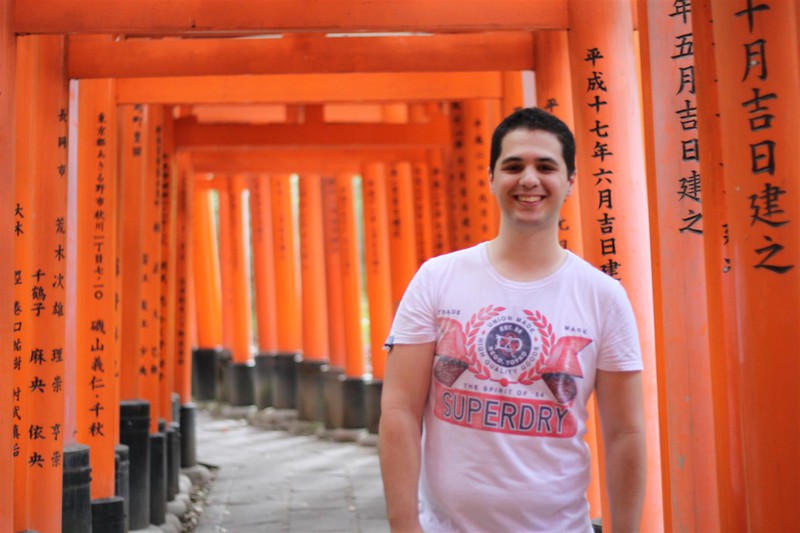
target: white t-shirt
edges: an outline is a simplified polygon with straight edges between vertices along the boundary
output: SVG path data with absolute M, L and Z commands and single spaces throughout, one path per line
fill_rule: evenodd
M 430 388 L 424 416 L 423 456 L 420 480 L 420 522 L 425 531 L 511 532 L 538 531 L 591 531 L 586 493 L 590 475 L 589 451 L 583 439 L 587 415 L 586 404 L 594 388 L 596 368 L 609 371 L 633 371 L 643 369 L 633 310 L 621 285 L 572 253 L 555 273 L 534 282 L 515 282 L 501 277 L 489 263 L 486 242 L 474 247 L 431 259 L 418 270 L 399 306 L 387 344 L 413 344 L 437 341 Z

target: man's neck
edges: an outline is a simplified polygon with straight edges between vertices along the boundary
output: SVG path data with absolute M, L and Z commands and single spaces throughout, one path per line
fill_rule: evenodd
M 548 231 L 519 233 L 512 230 L 502 228 L 497 237 L 488 243 L 488 252 L 490 263 L 502 276 L 515 281 L 533 281 L 544 278 L 557 270 L 563 263 L 568 253 L 558 244 L 557 231 Z

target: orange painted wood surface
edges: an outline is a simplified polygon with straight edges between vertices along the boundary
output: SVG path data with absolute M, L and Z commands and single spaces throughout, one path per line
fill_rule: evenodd
M 138 320 L 124 328 L 114 320 L 118 279 L 115 270 L 118 210 L 117 205 L 118 188 L 117 173 L 118 128 L 116 107 L 113 101 L 113 80 L 92 80 L 79 83 L 77 187 L 78 205 L 76 254 L 78 258 L 76 283 L 77 373 L 76 406 L 77 442 L 91 446 L 90 463 L 92 467 L 92 498 L 110 497 L 114 494 L 115 466 L 114 446 L 118 442 L 115 427 L 119 425 L 117 388 L 120 357 L 117 330 L 137 329 Z
M 279 174 L 270 177 L 274 237 L 275 281 L 277 313 L 278 351 L 286 353 L 296 352 L 302 349 L 301 304 L 297 275 L 298 270 L 295 257 L 295 237 L 293 223 L 293 215 L 291 185 L 291 175 Z
M 800 230 L 796 220 L 800 214 L 800 160 L 797 156 L 796 126 L 800 120 L 800 75 L 797 68 L 799 57 L 797 36 L 800 13 L 796 2 L 746 3 L 734 7 L 728 2 L 712 1 L 714 45 L 719 93 L 720 128 L 728 215 L 732 274 L 736 291 L 736 320 L 740 414 L 748 530 L 777 531 L 797 528 L 793 517 L 800 488 L 800 478 L 787 472 L 800 472 L 800 456 L 794 443 L 800 435 L 800 388 L 796 385 L 800 369 L 800 334 L 797 317 L 800 312 Z
M 524 87 L 525 79 L 522 72 L 517 72 L 511 69 L 502 72 L 503 94 L 501 101 L 501 120 L 515 111 L 525 106 L 525 92 Z M 538 68 L 534 67 L 524 70 L 534 70 Z M 534 39 L 536 34 L 541 33 L 533 34 Z M 552 60 L 548 57 L 548 61 Z M 533 56 L 536 57 L 534 52 Z
M 220 284 L 221 292 L 222 344 L 225 349 L 231 350 L 234 343 L 235 318 L 233 256 L 234 245 L 232 231 L 231 198 L 231 192 L 229 188 L 229 177 L 216 179 L 214 187 L 217 196 L 218 232 Z
M 79 78 L 282 74 L 375 72 L 517 71 L 533 69 L 533 35 L 529 32 L 484 32 L 480 33 L 394 36 L 362 36 L 333 38 L 317 34 L 286 34 L 279 38 L 261 39 L 125 39 L 114 41 L 98 40 L 93 36 L 74 35 L 70 37 L 68 65 L 70 77 Z
M 329 357 L 328 313 L 324 246 L 323 237 L 323 212 L 321 178 L 314 174 L 304 174 L 299 177 L 298 195 L 302 312 L 303 359 L 318 361 L 327 361 Z
M 430 192 L 430 177 L 429 168 L 426 162 L 413 162 L 412 167 L 413 197 L 415 218 L 414 222 L 417 252 L 416 257 L 419 265 L 432 256 L 433 244 L 433 231 Z
M 699 143 L 702 148 L 700 167 L 703 202 L 703 231 L 711 369 L 715 430 L 715 449 L 720 526 L 721 531 L 734 531 L 746 524 L 745 482 L 740 425 L 738 358 L 736 351 L 736 312 L 734 278 L 731 273 L 731 258 L 728 242 L 728 219 L 725 184 L 723 173 L 717 74 L 714 53 L 711 7 L 708 1 L 694 4 L 692 20 Z
M 386 164 L 378 162 L 365 164 L 362 174 L 362 181 L 364 220 L 364 246 L 365 270 L 370 323 L 370 354 L 373 378 L 381 381 L 384 377 L 386 352 L 383 347 L 390 330 L 393 314 L 391 284 L 391 273 L 392 265 L 390 261 L 388 211 L 386 191 L 387 187 Z
M 145 143 L 146 119 L 145 107 L 140 105 L 121 106 L 119 118 L 121 130 L 120 149 L 120 184 L 118 230 L 121 277 L 120 303 L 121 317 L 120 337 L 121 355 L 120 390 L 122 400 L 141 399 L 140 372 L 142 361 L 142 332 L 140 327 L 142 292 L 142 266 L 143 232 L 141 215 L 144 203 L 144 166 L 148 147 Z
M 282 148 L 225 149 L 221 150 L 203 149 L 192 151 L 192 158 L 197 172 L 221 172 L 226 173 L 249 172 L 278 174 L 295 173 L 319 173 L 323 175 L 334 175 L 341 172 L 358 173 L 364 162 L 375 159 L 377 155 L 384 156 L 392 160 L 425 160 L 426 148 L 407 148 L 389 149 L 376 145 L 372 148 L 294 148 L 290 147 Z
M 389 223 L 389 245 L 391 266 L 390 270 L 391 278 L 392 312 L 396 310 L 408 284 L 418 268 L 414 209 L 412 168 L 410 163 L 404 161 L 390 164 L 388 168 L 386 190 L 388 207 L 387 211 Z
M 12 373 L 13 377 L 11 423 L 13 466 L 11 478 L 13 489 L 13 530 L 29 530 L 33 503 L 29 500 L 30 469 L 27 463 L 30 451 L 30 439 L 26 430 L 31 423 L 29 386 L 32 378 L 31 366 L 27 356 L 32 340 L 30 328 L 32 320 L 31 302 L 31 253 L 33 237 L 29 222 L 32 217 L 31 193 L 32 171 L 34 166 L 36 141 L 32 113 L 34 105 L 33 92 L 35 86 L 34 77 L 36 73 L 36 43 L 31 39 L 18 40 L 16 51 L 17 76 L 15 106 L 17 110 L 15 137 L 16 160 L 13 214 L 13 240 L 10 246 L 14 248 L 13 281 L 13 300 Z
M 277 349 L 277 315 L 274 254 L 271 192 L 267 175 L 252 176 L 249 183 L 250 197 L 250 209 L 251 241 L 254 271 L 253 275 L 257 332 L 257 345 L 260 353 L 275 353 Z
M 492 103 L 485 100 L 470 100 L 462 103 L 463 114 L 464 182 L 466 189 L 466 197 L 462 196 L 466 201 L 467 210 L 466 217 L 462 219 L 463 233 L 462 247 L 467 247 L 491 239 L 496 233 L 496 225 L 492 205 L 493 203 L 489 187 L 488 164 L 492 130 L 496 122 L 491 109 Z
M 430 188 L 429 194 L 431 207 L 431 256 L 438 256 L 450 250 L 450 228 L 449 223 L 447 174 L 442 150 L 430 149 L 428 153 L 429 184 Z
M 574 131 L 574 117 L 567 32 L 563 31 L 538 31 L 536 35 L 536 51 L 538 63 L 536 74 L 536 84 L 537 106 L 548 111 L 561 119 Z M 581 230 L 582 224 L 579 199 L 581 189 L 591 187 L 600 176 L 596 177 L 588 173 L 579 172 L 571 193 L 562 208 L 559 224 L 559 239 L 562 246 L 580 255 L 583 250 L 583 235 Z
M 336 175 L 336 195 L 339 218 L 339 239 L 341 254 L 341 268 L 344 309 L 345 339 L 346 352 L 345 357 L 345 376 L 352 378 L 358 378 L 364 376 L 364 359 L 361 320 L 362 313 L 361 302 L 361 273 L 353 187 L 353 175 L 348 173 Z
M 542 30 L 535 34 L 537 65 L 535 80 L 537 100 L 536 105 L 548 111 L 561 119 L 574 131 L 574 117 L 567 34 L 565 31 L 554 31 Z M 579 255 L 583 256 L 583 237 L 580 207 L 580 190 L 593 184 L 591 174 L 587 178 L 579 171 L 571 192 L 562 208 L 559 223 L 559 240 L 561 245 Z M 592 400 L 587 407 L 588 413 L 586 441 L 591 451 L 591 477 L 587 495 L 589 501 L 591 517 L 596 518 L 602 515 L 602 498 L 605 475 L 601 464 L 602 458 L 598 442 L 600 429 L 597 422 L 596 403 Z
M 12 22 L 14 0 L 0 3 L 0 212 L 2 216 L 0 223 L 0 243 L 10 243 L 14 240 L 15 178 L 14 165 L 15 153 L 15 95 L 16 45 Z M 0 401 L 0 412 L 6 413 L 0 417 L 0 471 L 11 472 L 13 468 L 13 439 L 12 435 L 13 419 L 9 414 L 13 412 L 13 399 L 6 394 Z M 13 345 L 13 287 L 9 282 L 0 283 L 0 307 L 3 311 L 0 317 L 0 342 L 4 346 Z M 0 530 L 13 530 L 13 483 L 0 484 Z M 7 244 L 6 249 L 5 261 L 0 261 L 0 279 L 12 280 L 15 260 L 13 246 Z M 13 390 L 13 373 L 0 371 L 0 390 Z
M 162 248 L 161 221 L 163 215 L 162 196 L 162 174 L 161 170 L 163 141 L 162 125 L 163 121 L 163 109 L 159 106 L 147 106 L 146 111 L 146 128 L 142 139 L 146 145 L 142 179 L 143 183 L 143 198 L 140 222 L 142 235 L 142 246 L 140 262 L 141 282 L 141 299 L 139 307 L 139 321 L 141 332 L 141 357 L 139 369 L 141 396 L 150 403 L 150 433 L 156 433 L 158 429 L 161 396 L 159 383 L 161 375 L 160 335 L 161 331 L 160 301 L 161 297 L 161 252 Z
M 192 227 L 193 253 L 192 267 L 196 304 L 197 338 L 198 347 L 209 349 L 223 345 L 221 298 L 221 283 L 216 219 L 213 208 L 212 189 L 201 187 L 198 182 L 195 186 L 193 204 L 194 208 L 193 229 Z
M 450 100 L 473 98 L 500 98 L 502 94 L 501 75 L 495 71 L 483 72 L 409 73 L 386 74 L 378 73 L 281 75 L 176 77 L 146 78 L 123 78 L 118 81 L 117 96 L 119 103 L 171 103 L 182 102 L 186 104 L 259 102 L 264 103 L 288 103 L 371 102 Z
M 629 296 L 636 316 L 643 356 L 644 370 L 642 374 L 647 448 L 647 482 L 642 527 L 646 531 L 660 531 L 664 529 L 659 428 L 658 393 L 654 344 L 652 284 L 649 245 L 646 187 L 640 178 L 644 173 L 641 119 L 637 86 L 630 83 L 631 72 L 636 72 L 630 6 L 623 3 L 570 0 L 571 31 L 569 36 L 570 66 L 574 100 L 578 166 L 584 176 L 611 170 L 607 180 L 595 181 L 580 194 L 582 219 L 597 221 L 583 224 L 583 248 L 586 259 L 612 277 L 621 280 Z M 605 505 L 603 510 L 604 528 L 610 526 Z
M 457 250 L 465 247 L 465 243 L 469 243 L 469 236 L 467 230 L 469 223 L 469 207 L 467 199 L 467 193 L 465 147 L 465 130 L 463 102 L 451 102 L 449 110 L 449 115 L 451 119 L 451 128 L 452 144 L 449 151 L 447 163 L 447 170 L 449 178 L 447 182 L 450 244 L 450 250 Z
M 567 10 L 565 0 L 508 1 L 500 3 L 487 0 L 474 0 L 467 4 L 450 1 L 429 2 L 425 0 L 391 0 L 377 3 L 366 0 L 330 0 L 322 3 L 311 0 L 187 0 L 166 6 L 157 0 L 141 0 L 135 3 L 124 0 L 80 0 L 81 8 L 78 12 L 68 0 L 19 1 L 15 14 L 15 28 L 17 32 L 44 33 L 107 33 L 152 34 L 256 32 L 308 31 L 317 32 L 354 31 L 449 32 L 483 30 L 507 30 L 567 27 Z
M 30 382 L 25 393 L 30 394 L 28 427 L 19 428 L 27 432 L 30 442 L 27 463 L 29 474 L 28 497 L 31 501 L 30 528 L 40 531 L 58 531 L 61 526 L 62 459 L 65 394 L 72 392 L 65 389 L 64 376 L 66 278 L 67 164 L 68 90 L 65 66 L 65 39 L 61 36 L 38 36 L 26 38 L 33 40 L 35 68 L 31 98 L 30 129 L 34 139 L 29 177 L 30 202 L 27 214 L 27 229 L 31 238 L 30 267 L 24 275 L 30 276 L 30 297 L 31 311 L 27 327 L 29 331 L 29 347 L 26 351 Z M 52 503 L 44 510 L 36 511 L 38 498 L 46 498 Z
M 344 308 L 342 278 L 342 265 L 340 235 L 340 226 L 335 177 L 322 177 L 322 196 L 323 230 L 325 262 L 329 350 L 329 363 L 331 367 L 343 370 L 345 365 L 345 356 L 346 350 Z
M 449 142 L 450 134 L 448 120 L 438 118 L 426 124 L 406 124 L 400 123 L 378 124 L 315 124 L 289 125 L 279 124 L 257 125 L 223 124 L 225 125 L 199 124 L 191 118 L 177 120 L 175 126 L 175 143 L 178 148 L 196 148 L 211 147 L 222 148 L 234 146 L 288 146 L 321 145 L 332 147 L 339 145 L 357 145 L 362 147 L 376 144 L 385 147 L 417 147 L 444 146 Z
M 646 157 L 651 227 L 651 253 L 653 262 L 656 347 L 662 361 L 663 374 L 659 385 L 663 395 L 661 418 L 669 470 L 672 528 L 680 530 L 712 531 L 720 529 L 718 501 L 707 310 L 703 225 L 694 220 L 702 216 L 699 153 L 686 152 L 698 142 L 693 51 L 685 47 L 686 35 L 692 33 L 691 19 L 671 15 L 675 8 L 658 2 L 640 3 L 639 27 L 642 51 L 642 76 L 645 112 Z
M 172 396 L 174 389 L 175 337 L 176 289 L 176 257 L 177 175 L 175 167 L 171 108 L 164 107 L 162 111 L 162 125 L 161 192 L 162 207 L 161 216 L 161 263 L 160 270 L 161 298 L 159 303 L 160 313 L 160 338 L 159 347 L 161 354 L 161 371 L 159 376 L 160 398 L 160 409 L 159 416 L 168 423 L 173 421 L 172 412 Z
M 184 405 L 191 402 L 191 350 L 190 333 L 191 315 L 194 311 L 190 298 L 191 288 L 193 281 L 191 261 L 193 254 L 192 229 L 194 216 L 194 174 L 191 164 L 191 159 L 188 154 L 179 152 L 176 156 L 177 179 L 176 266 L 175 367 L 174 376 L 174 390 L 179 394 L 181 404 Z
M 232 305 L 232 362 L 236 364 L 244 364 L 251 360 L 252 326 L 249 241 L 246 239 L 244 202 L 247 185 L 247 177 L 242 175 L 234 175 L 228 181 L 228 192 L 229 238 L 231 243 Z

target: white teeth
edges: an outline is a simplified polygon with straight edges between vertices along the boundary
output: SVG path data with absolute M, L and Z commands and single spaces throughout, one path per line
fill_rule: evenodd
M 541 200 L 543 198 L 542 196 L 526 195 L 518 195 L 517 198 L 521 201 L 528 202 L 532 202 Z

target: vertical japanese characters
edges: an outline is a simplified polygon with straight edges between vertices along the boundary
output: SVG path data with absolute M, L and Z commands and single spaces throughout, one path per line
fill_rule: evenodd
M 590 151 L 593 165 L 590 170 L 595 191 L 597 195 L 597 222 L 600 233 L 600 250 L 603 262 L 598 266 L 603 272 L 616 279 L 620 279 L 622 266 L 616 259 L 618 251 L 614 224 L 616 220 L 614 208 L 614 180 L 613 160 L 614 154 L 609 148 L 612 131 L 603 107 L 609 103 L 603 98 L 608 89 L 603 77 L 603 61 L 605 57 L 599 48 L 591 48 L 586 50 L 583 61 L 591 63 L 592 70 L 591 75 L 586 78 L 586 90 L 589 99 L 584 103 L 594 111 L 594 125 L 587 129 L 595 143 Z
M 680 146 L 681 160 L 684 164 L 679 167 L 684 171 L 677 179 L 677 189 L 678 200 L 681 204 L 683 215 L 678 230 L 681 234 L 701 236 L 703 231 L 700 225 L 702 219 L 701 198 L 701 178 L 699 172 L 699 157 L 700 151 L 697 132 L 697 111 L 695 93 L 695 73 L 693 39 L 690 14 L 691 6 L 688 0 L 673 3 L 673 11 L 667 16 L 679 21 L 685 31 L 674 35 L 674 54 L 670 56 L 675 67 L 675 84 L 677 88 L 676 94 L 681 96 L 682 104 L 675 112 L 681 133 Z

